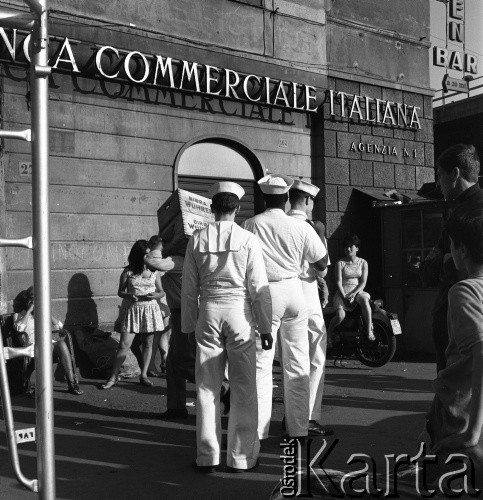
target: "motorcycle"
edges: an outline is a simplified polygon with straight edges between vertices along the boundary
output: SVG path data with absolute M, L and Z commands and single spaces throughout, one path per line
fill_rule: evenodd
M 381 300 L 370 301 L 372 312 L 373 329 L 375 340 L 371 342 L 367 337 L 367 330 L 360 306 L 358 304 L 353 311 L 347 311 L 343 322 L 335 328 L 332 340 L 332 352 L 335 356 L 334 365 L 337 360 L 354 355 L 363 364 L 370 367 L 381 367 L 388 363 L 394 356 L 396 349 L 396 336 L 401 335 L 402 331 L 397 314 L 386 311 Z M 336 311 L 334 308 L 326 307 L 323 312 L 326 325 L 328 326 Z

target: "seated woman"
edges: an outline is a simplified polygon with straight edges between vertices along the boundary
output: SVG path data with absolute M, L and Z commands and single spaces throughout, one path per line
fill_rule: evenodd
M 370 305 L 370 295 L 364 291 L 367 282 L 368 272 L 368 263 L 364 260 L 356 255 L 360 247 L 360 240 L 357 235 L 347 235 L 343 241 L 343 248 L 346 255 L 343 259 L 339 260 L 336 265 L 336 277 L 337 291 L 334 298 L 333 304 L 336 309 L 336 314 L 330 322 L 328 329 L 328 339 L 331 339 L 335 328 L 344 320 L 346 311 L 352 311 L 357 305 L 361 306 L 362 313 L 367 329 L 367 336 L 369 341 L 375 341 L 372 322 L 372 313 Z
M 69 391 L 73 394 L 80 395 L 84 392 L 79 388 L 73 351 L 68 332 L 63 329 L 63 324 L 58 320 L 52 317 L 52 334 L 53 352 L 59 359 L 64 369 L 66 375 Z M 31 351 L 35 340 L 34 329 L 34 292 L 32 286 L 20 293 L 20 302 L 21 312 L 15 313 L 13 317 L 14 329 L 19 333 L 24 333 L 28 336 L 29 345 L 28 347 Z M 31 367 L 27 375 L 28 379 L 33 371 Z M 67 343 L 70 342 L 70 349 Z

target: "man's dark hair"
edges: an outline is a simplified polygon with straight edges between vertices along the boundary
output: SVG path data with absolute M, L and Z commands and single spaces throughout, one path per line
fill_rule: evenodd
M 464 205 L 455 209 L 449 217 L 445 225 L 445 229 L 447 233 L 453 241 L 455 247 L 459 247 L 464 244 L 472 261 L 478 264 L 483 264 L 483 210 L 480 208 L 472 208 Z
M 285 208 L 285 204 L 288 198 L 288 194 L 268 194 L 264 193 L 263 196 L 266 208 L 280 208 L 284 209 Z
M 150 248 L 156 246 L 160 243 L 162 243 L 162 239 L 161 236 L 157 235 L 154 235 L 150 237 L 149 242 L 149 246 Z
M 449 174 L 456 166 L 460 169 L 461 177 L 470 182 L 477 183 L 480 170 L 480 162 L 477 150 L 473 145 L 460 144 L 456 144 L 445 150 L 438 158 L 436 164 L 436 168 L 440 168 Z
M 293 188 L 289 190 L 289 200 L 291 204 L 298 203 L 302 201 L 305 201 L 306 198 L 310 196 L 308 193 L 298 189 L 294 188 Z
M 359 249 L 361 243 L 360 239 L 357 235 L 353 234 L 346 234 L 343 239 L 342 242 L 343 248 L 354 245 L 358 247 Z
M 240 201 L 238 197 L 234 193 L 223 192 L 222 193 L 218 193 L 213 196 L 211 205 L 212 211 L 216 214 L 224 214 L 232 212 L 239 207 Z

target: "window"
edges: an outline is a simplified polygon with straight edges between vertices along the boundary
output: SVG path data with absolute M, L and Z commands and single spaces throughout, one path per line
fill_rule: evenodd
M 203 196 L 208 196 L 211 187 L 215 181 L 227 180 L 236 182 L 242 186 L 245 192 L 240 204 L 241 209 L 237 217 L 238 223 L 255 215 L 255 213 L 261 211 L 259 207 L 261 201 L 257 193 L 258 187 L 255 180 L 255 171 L 262 173 L 263 169 L 254 155 L 240 146 L 237 150 L 235 144 L 222 140 L 210 139 L 192 144 L 182 152 L 177 165 L 178 187 Z
M 178 176 L 198 176 L 230 179 L 254 179 L 254 174 L 250 164 L 244 156 L 229 146 L 215 142 L 208 141 L 194 144 L 184 151 L 178 165 Z

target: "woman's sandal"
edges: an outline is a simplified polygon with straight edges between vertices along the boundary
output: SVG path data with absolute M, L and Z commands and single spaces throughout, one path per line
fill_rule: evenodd
M 68 382 L 68 388 L 69 392 L 75 395 L 81 395 L 85 392 L 84 391 L 80 389 L 79 385 L 76 383 L 74 383 Z
M 140 376 L 140 378 L 139 383 L 144 386 L 148 387 L 152 387 L 154 385 L 148 377 L 146 377 Z
M 374 334 L 374 329 L 372 323 L 371 325 L 370 332 L 368 334 L 368 339 L 370 342 L 374 342 L 376 339 L 375 335 Z
M 105 382 L 105 383 L 100 386 L 103 390 L 109 389 L 117 385 L 119 380 L 118 377 L 114 377 L 116 378 L 111 378 Z

